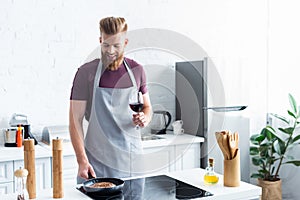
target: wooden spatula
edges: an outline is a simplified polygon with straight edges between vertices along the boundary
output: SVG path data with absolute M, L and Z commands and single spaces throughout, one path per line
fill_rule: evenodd
M 234 134 L 229 134 L 229 145 L 231 157 L 232 160 L 236 155 L 238 149 L 238 145 L 239 141 L 238 134 L 236 131 Z
M 227 139 L 226 133 L 227 132 L 217 132 L 215 133 L 216 135 L 217 141 L 222 152 L 225 160 L 229 160 L 230 158 L 230 153 L 228 145 L 228 142 L 226 138 L 225 140 L 224 137 L 226 137 Z
M 227 156 L 227 160 L 230 160 L 231 158 L 231 156 L 229 144 L 229 139 L 228 132 L 222 132 L 222 143 L 223 147 L 225 150 Z

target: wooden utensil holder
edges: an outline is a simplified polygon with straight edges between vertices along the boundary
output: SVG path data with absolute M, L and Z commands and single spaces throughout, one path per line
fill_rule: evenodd
M 223 176 L 224 186 L 232 187 L 236 187 L 240 185 L 240 150 L 237 150 L 237 152 L 236 157 L 230 160 L 224 160 L 224 171 Z

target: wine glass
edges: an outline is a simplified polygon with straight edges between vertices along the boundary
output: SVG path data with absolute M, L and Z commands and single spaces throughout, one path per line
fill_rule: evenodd
M 143 101 L 143 97 L 141 92 L 139 92 L 135 95 L 132 95 L 129 100 L 129 105 L 131 109 L 132 111 L 133 109 L 133 111 L 138 113 L 142 111 L 144 105 Z M 139 129 L 139 125 L 136 125 L 136 129 Z

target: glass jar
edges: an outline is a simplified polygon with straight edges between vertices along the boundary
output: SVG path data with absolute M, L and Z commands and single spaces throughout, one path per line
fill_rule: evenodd
M 16 170 L 14 174 L 16 177 L 16 188 L 17 196 L 17 200 L 25 200 L 26 186 L 26 181 L 28 173 L 29 172 L 25 169 L 21 169 L 21 166 L 20 169 Z
M 208 168 L 207 166 L 206 171 L 204 177 L 204 183 L 207 185 L 213 185 L 218 183 L 219 178 L 215 172 L 214 171 L 214 160 L 213 158 L 209 158 L 208 164 Z

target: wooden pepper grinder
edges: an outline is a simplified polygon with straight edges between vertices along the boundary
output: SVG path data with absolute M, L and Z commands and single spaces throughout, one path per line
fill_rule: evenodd
M 27 191 L 29 195 L 29 199 L 36 199 L 36 183 L 35 164 L 35 152 L 34 139 L 29 139 L 29 138 L 24 140 L 24 168 L 28 170 L 27 183 L 26 181 Z
M 52 160 L 53 187 L 53 198 L 63 198 L 64 194 L 63 187 L 63 140 L 58 138 L 52 140 L 52 154 L 53 162 Z

